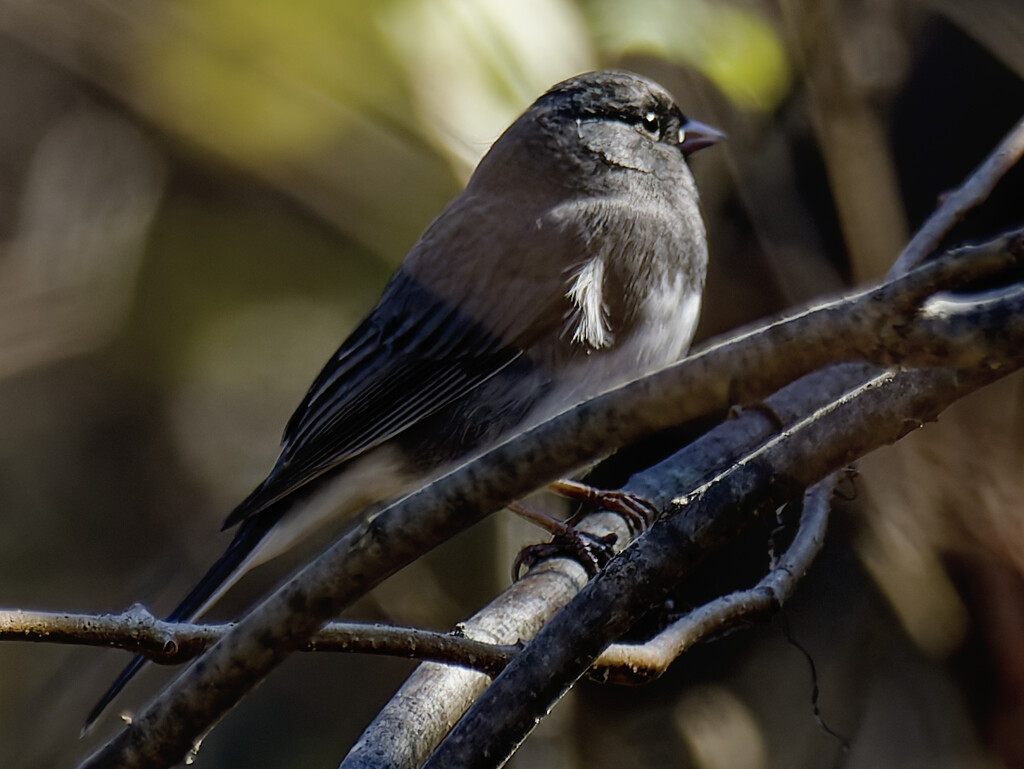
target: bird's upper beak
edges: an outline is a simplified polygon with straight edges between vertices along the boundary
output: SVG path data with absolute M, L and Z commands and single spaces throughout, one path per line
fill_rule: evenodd
M 679 146 L 685 155 L 689 155 L 701 149 L 712 145 L 724 139 L 725 133 L 711 126 L 689 118 L 680 128 L 680 141 Z

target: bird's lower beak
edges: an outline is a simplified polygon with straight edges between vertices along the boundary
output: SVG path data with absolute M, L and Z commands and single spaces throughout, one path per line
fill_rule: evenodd
M 701 149 L 712 145 L 722 140 L 726 137 L 725 133 L 711 126 L 689 118 L 680 128 L 680 147 L 685 155 L 689 155 Z

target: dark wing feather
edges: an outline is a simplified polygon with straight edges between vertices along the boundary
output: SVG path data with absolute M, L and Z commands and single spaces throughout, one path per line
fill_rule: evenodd
M 288 509 L 288 504 L 273 504 L 330 469 L 391 438 L 493 377 L 523 354 L 520 350 L 501 342 L 399 271 L 389 284 L 378 306 L 344 343 L 315 380 L 284 431 L 282 455 L 266 480 L 229 515 L 224 528 L 242 523 L 229 548 L 167 619 L 174 621 L 191 619 L 243 562 Z M 147 660 L 137 654 L 88 715 L 86 730 Z
M 391 280 L 375 310 L 356 329 L 319 374 L 286 427 L 279 460 L 267 478 L 226 518 L 225 529 L 250 517 L 324 473 L 378 445 L 449 404 L 502 370 L 523 353 L 509 346 L 399 271 Z

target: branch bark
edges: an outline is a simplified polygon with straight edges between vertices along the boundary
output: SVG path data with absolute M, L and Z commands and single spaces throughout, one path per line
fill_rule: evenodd
M 288 655 L 305 644 L 326 620 L 406 563 L 510 501 L 650 433 L 731 404 L 756 401 L 788 381 L 828 364 L 845 359 L 931 361 L 937 353 L 931 346 L 916 348 L 915 326 L 921 301 L 931 293 L 1012 267 L 1019 260 L 1022 241 L 1020 233 L 928 265 L 889 284 L 797 313 L 792 317 L 711 348 L 671 368 L 589 402 L 511 441 L 394 505 L 370 521 L 363 522 L 257 608 L 175 682 L 130 725 L 82 766 L 169 766 L 183 759 L 194 743 L 250 689 Z M 976 360 L 980 352 L 952 342 L 941 351 Z M 982 350 L 986 367 L 1004 365 L 1001 348 Z
M 1024 119 L 1007 136 L 996 150 L 967 180 L 957 193 L 950 195 L 903 251 L 890 271 L 890 278 L 902 275 L 929 255 L 948 232 L 970 209 L 978 205 L 987 197 L 1003 175 L 1024 153 Z M 844 379 L 852 383 L 858 378 L 854 374 L 834 369 L 817 373 L 793 386 L 809 391 Z M 937 370 L 930 373 L 921 385 L 940 387 L 948 385 L 950 377 L 957 377 L 954 372 Z M 467 732 L 460 721 L 449 740 L 455 744 L 446 749 L 456 753 Z M 482 752 L 485 745 L 489 750 L 493 744 L 492 735 L 487 729 L 477 735 L 478 745 Z M 524 738 L 530 727 L 524 725 L 517 734 L 512 730 L 511 742 Z M 755 411 L 742 415 L 741 420 L 751 420 Z M 505 731 L 505 737 L 510 738 L 507 724 L 498 728 Z M 461 735 L 455 733 L 462 729 Z
M 883 372 L 855 386 L 850 392 L 772 439 L 721 474 L 674 501 L 672 514 L 657 523 L 608 564 L 578 595 L 550 621 L 474 703 L 423 766 L 428 767 L 499 767 L 567 690 L 593 663 L 600 652 L 661 601 L 683 576 L 748 525 L 763 511 L 772 510 L 833 470 L 882 445 L 894 442 L 911 430 L 932 419 L 951 402 L 999 376 L 993 373 L 959 374 L 950 371 L 912 370 Z M 1024 365 L 1024 350 L 1017 346 L 1011 366 Z
M 900 373 L 884 387 L 875 379 L 868 380 L 877 391 L 905 395 L 907 386 L 922 388 L 933 399 L 943 394 L 951 401 L 965 384 L 1019 364 L 1004 357 L 1005 350 L 986 348 L 981 355 L 965 343 L 935 346 L 927 334 L 965 314 L 953 312 L 926 318 L 918 312 L 922 300 L 936 290 L 955 287 L 964 281 L 1007 268 L 1020 257 L 1020 233 L 987 253 L 973 252 L 924 267 L 881 288 L 796 314 L 787 320 L 714 347 L 678 365 L 589 402 L 511 441 L 361 524 L 254 610 L 148 707 L 144 713 L 82 766 L 168 766 L 182 760 L 196 741 L 250 689 L 289 654 L 304 645 L 327 619 L 406 563 L 506 503 L 650 433 L 710 411 L 758 399 L 813 370 L 843 360 L 975 366 L 986 373 L 962 378 L 948 370 Z M 592 661 L 598 649 L 615 638 L 597 635 L 563 672 L 546 684 L 547 707 Z M 477 732 L 482 745 L 513 745 L 527 734 L 522 720 L 509 732 L 507 718 L 494 744 L 486 728 Z M 752 483 L 772 477 L 760 460 L 730 475 L 753 498 Z M 831 369 L 805 379 L 802 388 L 825 393 L 851 375 Z M 981 339 L 1023 347 L 1016 323 L 1012 329 L 990 328 Z M 444 763 L 444 751 L 467 748 L 467 726 L 459 724 L 434 762 Z M 501 681 L 516 679 L 526 663 L 515 661 L 488 691 L 507 691 Z M 661 584 L 629 599 L 637 605 L 664 588 Z M 584 591 L 592 596 L 613 577 L 603 576 Z M 768 488 L 775 490 L 805 477 L 806 471 Z M 712 520 L 700 533 L 725 535 Z M 749 411 L 733 423 L 748 426 L 756 412 Z M 909 427 L 902 420 L 897 429 L 888 424 L 890 439 Z M 938 407 L 933 400 L 916 406 L 925 414 Z M 480 705 L 467 716 L 467 722 L 480 723 Z M 1000 265 L 985 261 L 1002 249 Z M 658 485 L 678 480 L 670 475 L 653 482 Z M 870 388 L 857 396 L 865 400 L 874 396 Z M 537 656 L 536 643 L 522 655 Z M 528 700 L 536 707 L 545 696 Z M 851 452 L 836 450 L 833 459 Z M 555 618 L 547 627 L 566 623 Z

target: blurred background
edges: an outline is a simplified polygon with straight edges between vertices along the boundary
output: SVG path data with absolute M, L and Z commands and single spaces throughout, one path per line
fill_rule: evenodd
M 1024 113 L 1024 5 L 1018 0 L 633 0 L 434 0 L 330 1 L 0 0 L 0 605 L 38 609 L 116 612 L 139 600 L 158 614 L 169 610 L 226 545 L 221 519 L 271 466 L 285 421 L 324 361 L 376 298 L 390 272 L 504 127 L 549 85 L 585 70 L 614 65 L 646 74 L 672 90 L 688 114 L 727 130 L 729 142 L 694 158 L 713 254 L 701 338 L 883 273 L 916 227 Z M 515 766 L 878 767 L 1024 767 L 1024 392 L 1017 376 L 971 398 L 893 449 L 865 460 L 854 500 L 838 511 L 826 550 L 785 613 L 789 629 L 815 659 L 824 720 L 850 741 L 848 750 L 815 721 L 808 661 L 788 643 L 779 620 L 695 649 L 652 686 L 626 689 L 582 683 L 524 745 Z M 199 766 L 334 766 L 413 665 L 403 661 L 298 654 L 241 704 L 203 743 Z M 0 643 L 0 767 L 68 767 L 119 728 L 113 712 L 84 740 L 77 737 L 84 715 L 128 657 L 119 651 Z M 447 629 L 503 587 L 522 532 L 497 516 L 399 574 L 350 611 L 353 616 Z M 1023 221 L 1024 173 L 1016 171 L 950 241 L 973 239 Z M 234 617 L 304 556 L 247 577 L 211 617 Z M 139 707 L 174 672 L 157 668 L 140 676 L 113 709 Z M 733 555 L 751 580 L 768 560 L 763 549 Z

